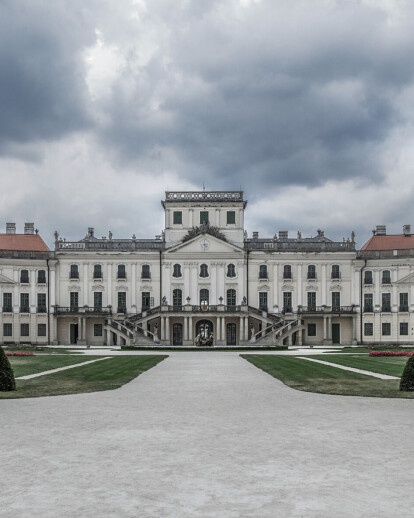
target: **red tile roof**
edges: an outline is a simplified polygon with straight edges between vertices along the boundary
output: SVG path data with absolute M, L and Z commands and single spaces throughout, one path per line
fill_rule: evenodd
M 40 236 L 35 234 L 0 234 L 0 250 L 25 251 L 34 251 L 49 252 L 50 250 Z
M 391 250 L 414 249 L 414 235 L 407 236 L 403 235 L 390 235 L 372 236 L 362 248 L 362 250 L 371 250 L 375 251 L 386 250 Z

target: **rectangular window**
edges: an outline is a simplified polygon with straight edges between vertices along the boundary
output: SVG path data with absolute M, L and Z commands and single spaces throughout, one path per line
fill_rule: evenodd
M 390 336 L 391 334 L 391 323 L 382 323 L 382 335 L 385 336 Z
M 79 295 L 78 292 L 70 292 L 70 308 L 75 311 L 77 311 L 79 303 L 78 304 L 79 299 Z
M 339 265 L 332 265 L 331 278 L 334 279 L 339 279 L 340 277 L 340 269 Z
M 399 308 L 401 312 L 407 312 L 409 311 L 408 302 L 408 293 L 400 293 L 399 295 L 400 307 L 401 308 Z
M 98 264 L 96 265 L 94 265 L 94 269 L 93 276 L 94 279 L 102 279 L 102 266 Z
M 21 270 L 20 278 L 20 282 L 23 283 L 29 283 L 29 274 L 28 270 Z
M 266 292 L 259 292 L 259 309 L 261 309 L 263 311 L 267 311 L 268 309 L 268 293 Z
M 46 324 L 38 324 L 38 336 L 42 336 L 40 337 L 46 336 Z
M 364 335 L 367 336 L 373 336 L 373 323 L 365 323 L 364 326 Z
M 312 311 L 316 310 L 316 292 L 308 292 L 307 297 L 307 307 L 308 311 Z
M 142 310 L 144 311 L 150 309 L 150 303 L 151 301 L 150 292 L 142 292 Z
M 103 328 L 102 324 L 94 324 L 94 335 L 95 337 L 99 337 L 103 335 Z
M 384 270 L 382 273 L 382 284 L 391 284 L 391 275 L 389 270 Z
M 316 333 L 317 328 L 316 327 L 316 323 L 309 323 L 307 327 L 308 331 L 308 336 L 316 336 L 317 332 Z
M 71 265 L 70 268 L 70 279 L 79 279 L 79 274 L 78 265 Z
M 3 293 L 3 312 L 12 312 L 13 308 L 12 307 L 12 293 Z
M 382 312 L 391 312 L 391 294 L 389 293 L 382 293 Z
M 142 265 L 142 271 L 141 278 L 144 279 L 149 279 L 151 278 L 150 271 L 150 265 Z
M 227 224 L 235 224 L 235 211 L 227 211 Z
M 283 311 L 286 312 L 292 312 L 292 293 L 290 292 L 283 292 Z
M 27 323 L 22 323 L 21 326 L 21 333 L 20 333 L 22 337 L 28 337 L 30 333 L 29 332 L 29 324 Z
M 98 310 L 101 309 L 102 309 L 102 292 L 94 292 L 94 309 Z
M 126 270 L 125 265 L 118 265 L 117 278 L 120 279 L 126 279 Z
M 38 293 L 37 296 L 37 312 L 40 313 L 45 313 L 47 312 L 46 301 L 46 294 L 44 293 Z
M 20 312 L 23 313 L 28 313 L 30 312 L 29 303 L 29 294 L 27 293 L 21 293 L 20 296 Z
M 290 279 L 292 278 L 292 274 L 291 265 L 284 265 L 283 274 L 283 278 L 286 279 Z
M 126 292 L 118 292 L 118 313 L 125 313 L 126 311 Z
M 370 294 L 364 294 L 364 311 L 367 312 L 373 312 L 373 294 L 369 293 Z
M 338 311 L 340 308 L 340 292 L 332 292 L 332 310 L 334 310 Z
M 400 325 L 400 335 L 405 336 L 409 335 L 408 334 L 408 322 L 401 322 Z
M 208 211 L 200 211 L 200 224 L 207 224 L 209 221 Z
M 173 224 L 182 224 L 182 211 L 173 211 Z
M 6 337 L 10 337 L 13 335 L 13 331 L 12 324 L 10 323 L 4 323 L 3 328 L 3 335 Z
M 38 278 L 37 280 L 38 284 L 45 284 L 46 282 L 46 274 L 45 270 L 39 270 L 38 273 Z

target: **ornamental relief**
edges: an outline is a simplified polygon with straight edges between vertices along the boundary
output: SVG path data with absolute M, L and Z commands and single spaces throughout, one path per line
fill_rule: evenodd
M 96 284 L 92 286 L 92 291 L 97 291 L 101 292 L 105 291 L 105 287 L 104 286 L 99 284 Z
M 343 289 L 341 285 L 337 284 L 333 285 L 331 285 L 329 289 L 331 291 L 342 291 Z
M 294 291 L 294 286 L 291 284 L 283 284 L 281 288 L 283 292 L 284 291 Z
M 152 286 L 145 285 L 141 285 L 139 288 L 139 291 L 153 291 L 153 290 Z
M 262 285 L 260 285 L 257 287 L 258 291 L 270 291 L 270 287 L 268 285 L 264 284 Z
M 128 289 L 129 289 L 127 285 L 119 285 L 115 287 L 115 291 L 128 291 Z
M 319 291 L 319 286 L 317 285 L 307 285 L 305 289 L 306 291 L 310 291 L 315 292 Z
M 80 292 L 81 290 L 80 286 L 78 285 L 71 285 L 67 287 L 67 290 L 70 292 Z

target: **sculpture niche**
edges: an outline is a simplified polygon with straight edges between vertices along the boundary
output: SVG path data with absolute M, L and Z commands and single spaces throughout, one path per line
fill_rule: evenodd
M 199 332 L 195 338 L 195 346 L 201 346 L 199 347 L 205 346 L 209 347 L 213 346 L 213 341 L 214 337 L 210 327 L 207 323 L 204 324 L 204 323 L 200 325 Z

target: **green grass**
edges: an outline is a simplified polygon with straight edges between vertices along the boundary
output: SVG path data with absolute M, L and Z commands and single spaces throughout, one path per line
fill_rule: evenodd
M 330 355 L 328 359 L 325 355 L 319 355 L 313 356 L 312 354 L 312 358 L 354 368 L 370 371 L 377 373 L 401 377 L 405 365 L 408 357 L 372 357 L 359 355 L 355 356 L 349 355 L 345 356 L 335 355 L 336 356 Z
M 328 351 L 324 354 L 336 354 L 341 353 L 339 354 L 348 353 L 364 353 L 368 354 L 372 351 L 383 351 L 387 350 L 396 351 L 405 351 L 409 352 L 414 351 L 414 347 L 410 347 L 398 346 L 399 347 L 391 346 L 376 346 L 369 349 L 365 347 L 344 347 L 341 349 L 339 349 Z M 330 348 L 327 345 L 326 348 Z
M 414 392 L 399 392 L 399 380 L 382 380 L 365 375 L 351 372 L 297 358 L 293 356 L 255 355 L 240 355 L 245 359 L 290 387 L 298 390 L 312 392 L 330 394 L 360 396 L 398 398 L 414 398 Z M 318 356 L 314 358 L 339 363 L 349 359 L 354 363 L 350 366 L 376 372 L 387 373 L 391 371 L 399 373 L 391 375 L 400 375 L 405 364 L 406 358 L 392 358 L 399 361 L 391 364 L 387 361 L 380 367 L 379 360 L 389 360 L 389 358 L 369 358 L 361 357 L 349 358 Z M 358 359 L 365 360 L 376 360 L 372 364 L 372 368 L 367 368 L 367 363 L 358 363 Z M 381 368 L 381 372 L 374 370 Z
M 120 387 L 154 366 L 167 357 L 166 355 L 143 355 L 141 356 L 119 356 L 80 367 L 42 376 L 29 380 L 16 380 L 17 390 L 12 392 L 0 392 L 0 399 L 34 397 L 59 395 L 112 390 Z M 16 377 L 86 361 L 103 357 L 91 356 L 83 356 L 71 357 L 59 356 L 37 357 L 9 357 Z

